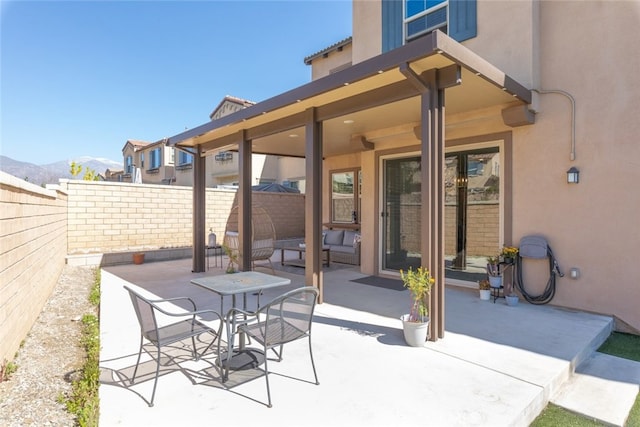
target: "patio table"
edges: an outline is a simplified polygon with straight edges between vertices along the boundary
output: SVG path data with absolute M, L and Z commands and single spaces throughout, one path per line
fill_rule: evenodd
M 290 279 L 253 271 L 196 278 L 191 280 L 191 283 L 214 292 L 220 296 L 221 300 L 221 305 L 220 312 L 223 313 L 223 304 L 225 296 L 232 296 L 232 308 L 238 308 L 236 297 L 239 293 L 243 295 L 242 309 L 246 310 L 247 302 L 247 293 L 261 292 L 266 289 L 289 285 L 291 281 Z M 228 338 L 228 352 L 232 352 L 231 358 L 225 361 L 227 356 L 221 357 L 220 366 L 227 362 L 229 369 L 236 370 L 255 368 L 262 363 L 261 359 L 265 356 L 256 350 L 244 351 L 244 335 L 240 335 L 239 350 L 233 349 L 233 344 L 232 339 Z M 232 320 L 232 331 L 235 331 L 235 316 Z
M 302 253 L 306 253 L 306 246 L 289 246 L 281 248 L 281 265 L 292 265 L 305 268 L 305 261 L 302 257 Z M 330 250 L 330 246 L 323 245 L 322 250 L 323 253 L 326 253 L 326 266 L 330 266 L 330 258 L 331 254 Z M 285 260 L 285 251 L 292 251 L 298 253 L 298 260 Z

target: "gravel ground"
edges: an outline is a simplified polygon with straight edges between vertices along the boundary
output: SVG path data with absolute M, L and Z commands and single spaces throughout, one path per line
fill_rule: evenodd
M 71 390 L 71 381 L 76 378 L 85 360 L 85 354 L 80 345 L 82 323 L 80 321 L 83 315 L 89 313 L 96 313 L 96 309 L 88 302 L 88 297 L 94 278 L 94 270 L 89 268 L 65 266 L 56 286 L 20 349 L 14 362 L 18 365 L 18 369 L 8 381 L 0 382 L 0 426 L 12 427 L 16 426 L 76 426 L 75 417 L 67 412 L 64 405 L 57 402 L 59 396 L 68 396 Z

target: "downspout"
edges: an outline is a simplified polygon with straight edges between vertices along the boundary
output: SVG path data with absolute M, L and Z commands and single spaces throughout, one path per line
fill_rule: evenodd
M 572 95 L 565 91 L 557 89 L 553 90 L 531 89 L 535 92 L 542 94 L 559 94 L 564 96 L 570 100 L 571 104 L 571 139 L 570 160 L 575 162 L 576 156 L 575 128 L 575 100 Z

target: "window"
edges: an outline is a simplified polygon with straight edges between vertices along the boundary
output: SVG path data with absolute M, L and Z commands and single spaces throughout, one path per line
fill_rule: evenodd
M 141 164 L 141 168 L 144 169 L 144 152 L 141 152 L 140 157 Z
M 183 151 L 178 151 L 178 166 L 182 166 L 189 165 L 193 163 L 193 155 L 187 153 Z
M 419 36 L 430 32 L 437 29 L 447 33 L 448 11 L 448 0 L 405 0 L 404 5 L 403 22 L 404 40 L 409 41 Z
M 125 174 L 131 174 L 133 170 L 133 163 L 132 156 L 130 155 L 126 157 L 125 162 Z
M 331 223 L 359 223 L 360 213 L 360 193 L 362 177 L 359 169 L 348 170 L 331 172 Z
M 399 47 L 406 43 L 432 32 L 437 29 L 447 34 L 455 40 L 461 42 L 477 36 L 477 0 L 382 0 L 382 51 L 386 52 Z
M 161 148 L 157 148 L 150 151 L 150 169 L 158 169 L 160 168 L 162 159 L 161 158 Z

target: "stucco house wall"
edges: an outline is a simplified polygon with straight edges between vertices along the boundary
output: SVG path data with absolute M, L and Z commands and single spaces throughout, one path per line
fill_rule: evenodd
M 581 272 L 577 279 L 557 277 L 557 293 L 551 304 L 612 315 L 618 319 L 618 327 L 640 330 L 639 287 L 634 283 L 639 270 L 633 258 L 640 249 L 640 228 L 637 224 L 637 210 L 640 205 L 640 193 L 631 187 L 640 175 L 635 159 L 640 158 L 640 109 L 636 101 L 640 92 L 637 71 L 640 67 L 640 56 L 635 53 L 640 42 L 640 32 L 612 30 L 637 28 L 640 6 L 639 2 L 505 1 L 480 1 L 478 5 L 478 36 L 462 43 L 532 90 L 563 90 L 575 99 L 575 123 L 572 122 L 571 101 L 559 93 L 535 94 L 531 109 L 536 111 L 535 124 L 513 128 L 504 125 L 500 106 L 446 116 L 446 146 L 457 144 L 462 148 L 480 142 L 493 143 L 504 148 L 504 134 L 511 140 L 513 173 L 508 179 L 513 206 L 511 212 L 503 212 L 502 224 L 510 224 L 511 241 L 502 240 L 499 244 L 518 244 L 523 235 L 540 234 L 546 237 L 565 273 L 576 267 Z M 375 150 L 362 152 L 359 158 L 343 156 L 324 160 L 325 171 L 340 167 L 361 167 L 363 174 L 363 210 L 361 214 L 363 241 L 377 242 L 378 236 L 374 215 L 378 210 L 378 154 L 392 150 L 406 150 L 420 143 L 411 132 L 412 123 L 404 129 L 395 129 L 396 134 L 374 142 Z M 380 29 L 372 18 L 380 9 L 380 1 L 354 1 L 353 64 L 379 53 L 373 44 L 380 43 Z M 532 294 L 541 293 L 549 277 L 548 261 L 528 259 L 524 265 L 524 280 Z M 364 273 L 376 274 L 377 246 L 363 243 L 361 268 Z M 580 183 L 567 184 L 566 172 L 572 165 L 580 169 Z M 329 195 L 325 187 L 323 217 L 329 218 Z M 572 160 L 572 126 L 575 130 L 575 160 Z
M 56 284 L 65 262 L 67 239 L 67 223 L 66 219 L 67 193 L 52 187 L 45 189 L 0 171 L 0 365 L 5 360 L 12 360 L 15 353 L 37 318 Z

